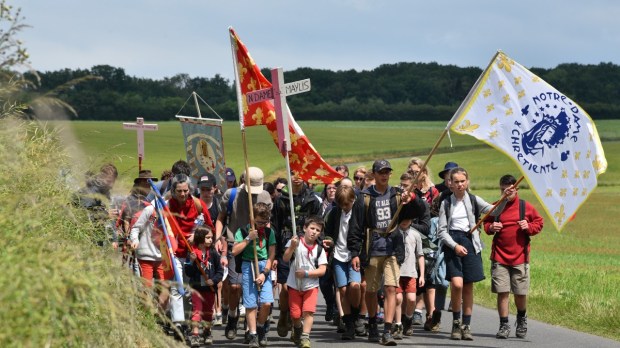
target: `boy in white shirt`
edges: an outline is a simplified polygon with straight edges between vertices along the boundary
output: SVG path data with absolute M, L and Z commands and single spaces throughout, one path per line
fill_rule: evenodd
M 289 305 L 293 326 L 293 337 L 296 344 L 302 348 L 311 348 L 309 337 L 313 322 L 313 316 L 316 311 L 319 283 L 319 278 L 325 274 L 328 262 L 325 251 L 317 241 L 324 227 L 324 221 L 319 216 L 311 216 L 305 219 L 303 237 L 294 236 L 287 244 L 283 259 L 287 262 L 291 261 L 291 271 L 287 280 L 287 285 L 289 289 Z M 302 326 L 302 313 L 303 315 L 303 329 Z

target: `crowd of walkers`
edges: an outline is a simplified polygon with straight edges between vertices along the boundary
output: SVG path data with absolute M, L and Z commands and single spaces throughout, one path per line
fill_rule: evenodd
M 270 334 L 290 338 L 292 345 L 309 348 L 319 295 L 323 296 L 326 306 L 323 319 L 333 323 L 342 340 L 365 340 L 391 346 L 413 333 L 413 327 L 420 324 L 426 331 L 438 333 L 449 288 L 452 330 L 449 337 L 454 340 L 472 340 L 474 289 L 473 284 L 484 279 L 479 224 L 485 233 L 492 235 L 491 262 L 492 292 L 497 293 L 499 321 L 498 339 L 509 338 L 511 331 L 509 320 L 509 296 L 512 291 L 517 311 L 515 336 L 526 338 L 530 237 L 542 231 L 543 220 L 533 206 L 518 198 L 515 178 L 508 174 L 499 179 L 499 190 L 503 198 L 490 215 L 493 205 L 469 192 L 469 172 L 450 161 L 439 174 L 442 182 L 434 186 L 429 170 L 420 159 L 414 157 L 402 171 L 398 187 L 388 184 L 394 171 L 388 160 L 376 160 L 370 169 L 358 167 L 350 178 L 347 165 L 335 167 L 344 179 L 323 185 L 321 193 L 292 172 L 290 185 L 283 177 L 266 183 L 262 170 L 252 166 L 238 178 L 230 167 L 226 171 L 227 187 L 218 187 L 214 176 L 208 173 L 195 182 L 190 177 L 191 168 L 186 161 L 178 161 L 158 178 L 148 170 L 140 171 L 128 196 L 110 201 L 110 192 L 119 174 L 111 163 L 102 167 L 99 174 L 89 174 L 86 187 L 77 193 L 76 203 L 88 210 L 90 218 L 110 233 L 113 246 L 121 251 L 123 263 L 144 280 L 164 328 L 193 347 L 213 344 L 213 326 L 223 326 L 227 340 L 243 339 L 250 347 L 268 347 Z

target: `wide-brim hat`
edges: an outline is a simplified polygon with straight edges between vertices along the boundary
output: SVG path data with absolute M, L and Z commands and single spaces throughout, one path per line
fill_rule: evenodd
M 438 173 L 439 177 L 443 179 L 445 174 L 449 171 L 455 168 L 457 168 L 459 167 L 457 163 L 453 162 L 447 162 L 445 165 L 443 170 Z
M 139 173 L 138 177 L 134 179 L 134 184 L 136 184 L 139 180 L 143 180 L 150 179 L 155 182 L 158 181 L 158 178 L 152 176 L 152 174 L 151 170 L 145 170 L 147 169 L 143 170 L 140 170 Z

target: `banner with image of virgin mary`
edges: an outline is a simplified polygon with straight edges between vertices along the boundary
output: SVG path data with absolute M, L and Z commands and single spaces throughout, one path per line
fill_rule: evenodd
M 176 116 L 181 123 L 184 139 L 186 151 L 186 158 L 192 169 L 191 175 L 195 183 L 208 172 L 214 175 L 217 181 L 218 189 L 226 188 L 225 173 L 226 168 L 225 164 L 223 143 L 222 126 L 222 120 L 181 116 Z

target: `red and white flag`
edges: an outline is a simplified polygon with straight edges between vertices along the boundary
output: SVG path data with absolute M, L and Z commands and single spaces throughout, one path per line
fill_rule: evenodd
M 267 80 L 251 57 L 246 47 L 239 39 L 234 29 L 230 28 L 230 32 L 233 55 L 236 64 L 235 68 L 238 80 L 238 99 L 240 110 L 240 120 L 241 128 L 259 125 L 265 125 L 272 136 L 277 148 L 278 144 L 276 117 L 273 102 L 268 100 L 249 105 L 246 96 L 249 92 L 272 87 L 271 83 Z M 342 179 L 341 175 L 325 162 L 295 121 L 291 113 L 289 113 L 289 127 L 291 146 L 291 152 L 289 153 L 291 170 L 305 181 L 314 182 L 332 183 Z

